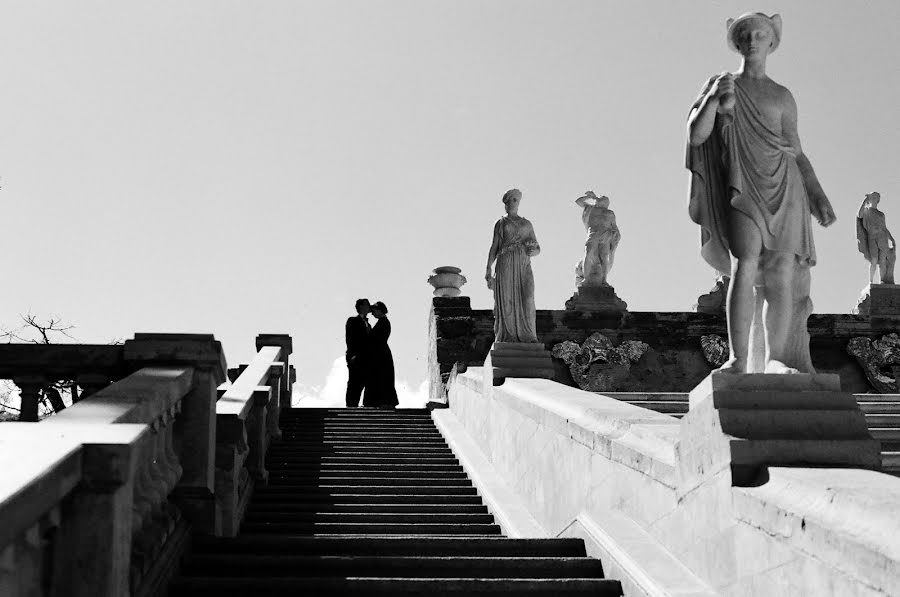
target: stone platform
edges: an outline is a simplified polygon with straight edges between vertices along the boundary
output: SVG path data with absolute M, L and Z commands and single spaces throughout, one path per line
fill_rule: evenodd
M 578 287 L 573 295 L 565 304 L 566 309 L 571 311 L 588 312 L 605 312 L 609 311 L 616 312 L 625 311 L 627 308 L 627 303 L 617 296 L 614 287 L 609 285 L 603 286 L 585 286 Z
M 491 346 L 490 355 L 493 381 L 494 385 L 501 385 L 506 377 L 552 379 L 554 375 L 554 368 L 550 351 L 546 350 L 543 343 L 496 342 Z
M 683 491 L 690 491 L 730 468 L 730 481 L 733 486 L 751 486 L 761 481 L 760 474 L 765 466 L 793 466 L 880 469 L 880 444 L 869 433 L 864 415 L 852 394 L 841 391 L 839 375 L 830 374 L 798 374 L 788 375 L 711 373 L 690 394 L 690 410 L 682 421 L 678 451 L 680 486 Z

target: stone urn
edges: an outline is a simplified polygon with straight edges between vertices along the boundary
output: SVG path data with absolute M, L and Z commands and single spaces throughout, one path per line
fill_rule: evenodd
M 468 281 L 461 273 L 461 269 L 453 266 L 442 266 L 434 269 L 431 275 L 426 281 L 435 288 L 433 295 L 437 297 L 455 297 L 460 296 L 461 292 L 460 287 Z

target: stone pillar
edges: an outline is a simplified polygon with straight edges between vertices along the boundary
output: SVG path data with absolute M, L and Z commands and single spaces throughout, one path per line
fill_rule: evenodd
M 471 358 L 472 349 L 471 336 L 473 329 L 473 321 L 470 297 L 462 296 L 458 297 L 433 297 L 429 319 L 428 371 L 429 381 L 429 402 L 444 402 L 446 398 L 445 387 L 455 364 L 459 363 L 456 371 L 464 372 Z
M 283 408 L 291 408 L 291 404 L 292 384 L 295 379 L 288 373 L 291 369 L 290 361 L 289 357 L 292 353 L 292 339 L 290 335 L 284 334 L 259 334 L 256 339 L 256 347 L 258 351 L 263 346 L 278 346 L 283 350 L 280 359 L 283 364 L 283 374 L 280 379 L 279 391 L 278 392 L 280 397 L 278 406 L 279 410 Z
M 179 456 L 184 472 L 172 495 L 199 532 L 213 533 L 216 527 L 213 492 L 215 485 L 215 454 L 216 436 L 215 407 L 218 386 L 225 380 L 227 368 L 221 344 L 212 335 L 198 334 L 136 334 L 134 339 L 125 342 L 125 360 L 136 369 L 153 365 L 189 366 L 194 368 L 193 383 L 182 403 L 182 411 L 176 426 L 176 433 L 180 440 Z
M 60 597 L 117 597 L 129 594 L 129 569 L 132 552 L 132 502 L 134 475 L 138 465 L 137 458 L 150 440 L 150 432 L 145 425 L 121 425 L 100 425 L 93 434 L 87 427 L 75 432 L 84 438 L 82 449 L 82 480 L 78 487 L 64 504 L 61 519 L 65 522 L 60 526 L 57 544 L 59 566 L 54 568 L 53 595 Z

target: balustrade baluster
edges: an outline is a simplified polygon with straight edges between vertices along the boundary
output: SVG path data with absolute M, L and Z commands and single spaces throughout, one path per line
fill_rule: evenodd
M 34 422 L 38 421 L 38 410 L 40 399 L 40 392 L 49 382 L 45 376 L 35 375 L 26 375 L 13 378 L 14 383 L 19 387 L 21 396 L 21 405 L 19 421 Z
M 268 434 L 267 448 L 270 442 L 274 440 L 280 440 L 282 437 L 282 432 L 279 425 L 280 416 L 281 384 L 282 376 L 284 367 L 284 363 L 273 363 L 270 370 L 268 383 L 271 389 L 271 398 L 268 403 L 266 411 L 266 423 Z
M 109 385 L 111 380 L 108 375 L 101 373 L 81 373 L 76 378 L 76 384 L 83 389 L 78 401 L 82 400 L 90 396 Z M 76 393 L 73 390 L 73 402 Z

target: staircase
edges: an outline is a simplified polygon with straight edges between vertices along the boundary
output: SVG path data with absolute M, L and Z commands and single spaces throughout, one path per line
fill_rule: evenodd
M 271 446 L 266 464 L 270 474 L 268 486 L 256 488 L 238 538 L 197 538 L 169 592 L 170 596 L 341 595 L 467 595 L 621 596 L 620 582 L 604 579 L 600 561 L 587 557 L 582 539 L 512 539 L 504 537 L 426 410 L 328 409 L 294 409 L 281 412 L 282 443 Z
M 873 438 L 881 442 L 883 472 L 900 477 L 900 397 L 896 394 L 855 394 L 858 404 L 865 415 L 868 427 Z M 672 393 L 649 394 L 615 393 L 602 393 L 608 396 L 617 398 L 631 404 L 680 418 L 688 412 L 688 394 Z

